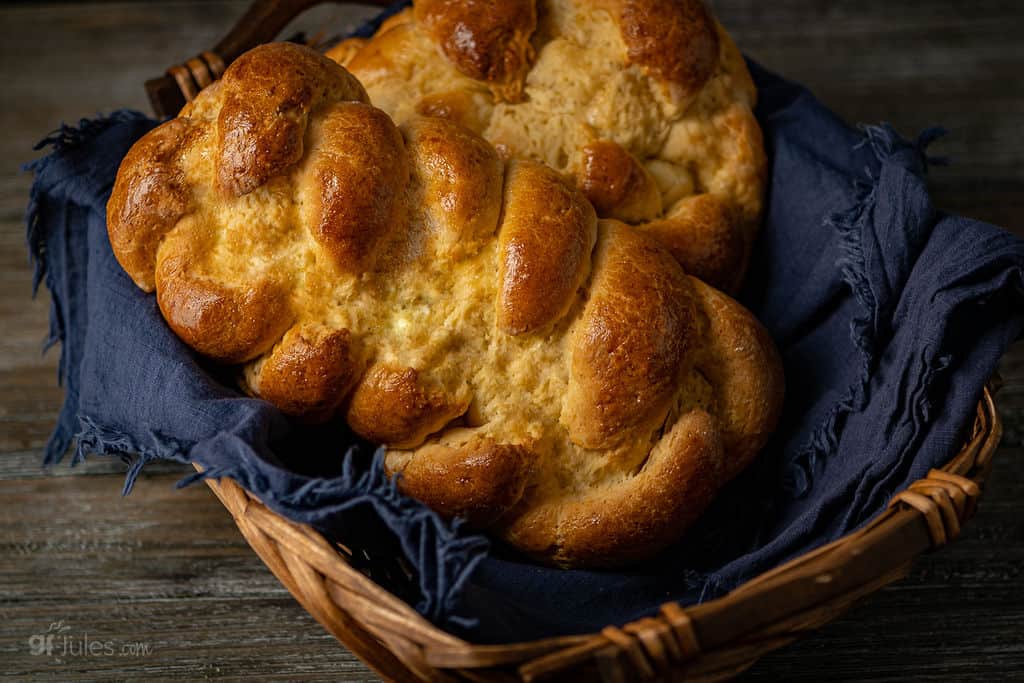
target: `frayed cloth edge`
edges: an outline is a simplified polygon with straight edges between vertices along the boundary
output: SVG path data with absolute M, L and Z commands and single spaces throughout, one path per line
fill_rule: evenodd
M 927 157 L 927 146 L 945 134 L 945 129 L 938 127 L 926 128 L 913 143 L 904 139 L 888 123 L 861 127 L 865 134 L 858 146 L 869 146 L 880 167 L 876 174 L 869 168 L 864 169 L 867 180 L 857 181 L 857 200 L 849 209 L 831 214 L 824 219 L 824 227 L 838 232 L 840 256 L 836 264 L 862 310 L 851 322 L 850 333 L 858 353 L 859 377 L 828 413 L 818 428 L 813 432 L 806 445 L 786 466 L 783 473 L 783 488 L 789 496 L 800 497 L 808 493 L 813 483 L 813 474 L 823 458 L 837 447 L 847 417 L 852 413 L 863 409 L 868 400 L 868 389 L 873 369 L 877 361 L 876 319 L 879 308 L 868 279 L 862 237 L 877 205 L 877 195 L 882 166 L 902 149 L 909 148 L 919 152 L 922 176 L 926 173 L 928 164 L 943 165 L 949 161 L 941 157 Z
M 344 481 L 345 497 L 331 502 L 335 514 L 371 499 L 385 506 L 396 516 L 405 518 L 411 523 L 429 525 L 428 530 L 436 541 L 437 554 L 445 560 L 436 567 L 437 583 L 447 586 L 442 592 L 437 584 L 426 590 L 424 573 L 417 571 L 421 598 L 415 609 L 434 623 L 450 623 L 465 629 L 475 628 L 477 620 L 456 614 L 460 596 L 474 571 L 490 550 L 490 542 L 480 534 L 469 533 L 464 520 L 445 521 L 420 503 L 401 493 L 395 480 L 387 477 L 383 467 L 384 449 L 378 449 L 369 468 L 359 473 L 351 450 L 344 455 L 343 472 L 337 479 L 311 478 L 298 490 L 292 492 L 294 498 L 301 495 L 305 489 L 331 485 L 339 480 Z M 75 466 L 91 455 L 120 457 L 129 467 L 121 495 L 129 495 L 145 464 L 158 460 L 169 460 L 185 464 L 196 462 L 203 467 L 202 458 L 193 458 L 192 453 L 201 444 L 186 444 L 167 436 L 150 432 L 152 445 L 145 445 L 117 428 L 102 424 L 87 416 L 78 415 L 79 428 L 70 440 L 76 444 L 70 466 Z M 230 466 L 210 466 L 182 478 L 176 485 L 179 489 L 207 479 L 231 479 L 264 500 L 258 487 L 249 486 L 248 472 L 239 464 Z M 289 518 L 287 503 L 280 505 L 267 505 L 276 513 Z M 405 559 L 417 566 L 424 564 L 412 555 L 411 548 L 404 548 Z M 440 592 L 437 601 L 430 597 Z
M 43 466 L 55 465 L 61 461 L 73 441 L 78 409 L 78 398 L 68 379 L 68 363 L 69 351 L 66 341 L 65 303 L 61 288 L 48 267 L 48 237 L 40 215 L 43 208 L 43 196 L 47 193 L 39 181 L 64 154 L 73 153 L 77 148 L 116 125 L 148 121 L 147 117 L 139 112 L 128 110 L 118 110 L 106 116 L 99 116 L 93 119 L 83 118 L 75 125 L 63 124 L 33 146 L 35 151 L 48 150 L 46 154 L 21 166 L 21 171 L 33 173 L 36 177 L 30 188 L 29 199 L 25 214 L 26 244 L 29 262 L 32 268 L 32 297 L 37 297 L 40 285 L 44 283 L 51 296 L 48 330 L 40 352 L 45 353 L 55 345 L 60 344 L 57 372 L 58 385 L 66 389 L 56 426 L 44 448 Z

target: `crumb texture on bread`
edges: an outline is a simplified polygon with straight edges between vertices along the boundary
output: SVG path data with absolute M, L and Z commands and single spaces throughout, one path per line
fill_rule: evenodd
M 723 483 L 749 462 L 774 426 L 783 391 L 778 359 L 767 333 L 736 301 L 686 274 L 671 253 L 650 237 L 614 219 L 599 219 L 579 188 L 554 170 L 535 161 L 503 160 L 493 146 L 458 122 L 413 116 L 399 126 L 367 101 L 366 93 L 342 67 L 306 48 L 272 43 L 245 54 L 180 114 L 139 141 L 122 163 L 108 207 L 108 232 L 115 255 L 132 280 L 155 296 L 166 321 L 184 342 L 209 357 L 238 366 L 241 386 L 304 421 L 344 419 L 357 434 L 388 447 L 386 466 L 402 488 L 444 514 L 464 516 L 542 561 L 570 566 L 609 566 L 651 555 L 679 537 Z M 252 89 L 260 89 L 237 116 L 224 114 Z
M 741 283 L 761 217 L 767 165 L 761 132 L 752 113 L 757 94 L 740 52 L 701 0 L 503 0 L 491 4 L 474 0 L 416 0 L 413 7 L 391 17 L 369 40 L 344 41 L 327 53 L 361 80 L 373 102 L 400 123 L 420 115 L 456 120 L 493 143 L 504 157 L 539 161 L 571 177 L 597 209 L 600 218 L 616 218 L 644 230 L 666 245 L 685 269 L 726 292 L 734 292 Z

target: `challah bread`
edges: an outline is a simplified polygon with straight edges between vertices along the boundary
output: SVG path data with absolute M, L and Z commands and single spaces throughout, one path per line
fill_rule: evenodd
M 261 46 L 244 55 L 179 114 L 141 139 L 123 160 L 108 206 L 108 230 L 114 253 L 136 285 L 155 294 L 167 323 L 185 342 L 206 356 L 239 366 L 245 389 L 308 421 L 342 416 L 357 434 L 388 447 L 386 466 L 406 492 L 446 515 L 461 515 L 542 561 L 569 566 L 611 566 L 653 554 L 680 536 L 720 487 L 751 460 L 775 424 L 781 404 L 782 376 L 773 344 L 759 324 L 735 301 L 691 276 L 655 241 L 615 220 L 599 220 L 581 192 L 557 172 L 534 161 L 502 161 L 492 146 L 460 124 L 439 118 L 410 118 L 400 127 L 368 102 L 362 87 L 343 68 L 307 48 L 284 43 Z
M 691 274 L 726 291 L 735 291 L 741 282 L 761 217 L 766 168 L 761 132 L 751 111 L 757 94 L 739 50 L 700 0 L 527 0 L 416 0 L 413 7 L 388 19 L 371 40 L 349 39 L 327 52 L 361 81 L 373 102 L 400 123 L 422 114 L 457 120 L 495 145 L 503 157 L 538 160 L 572 177 L 602 217 L 620 219 L 657 238 Z

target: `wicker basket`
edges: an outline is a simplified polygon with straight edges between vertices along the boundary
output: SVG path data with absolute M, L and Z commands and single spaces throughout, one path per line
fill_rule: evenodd
M 251 546 L 306 610 L 363 661 L 388 680 L 471 681 L 602 680 L 609 681 L 686 679 L 711 681 L 731 678 L 751 666 L 758 658 L 841 615 L 855 601 L 906 575 L 915 556 L 953 540 L 973 513 L 1002 432 L 991 389 L 984 390 L 970 437 L 959 453 L 946 464 L 893 497 L 886 511 L 861 529 L 745 583 L 722 598 L 687 608 L 673 602 L 662 605 L 657 616 L 622 625 L 610 625 L 597 633 L 502 645 L 476 646 L 439 629 L 351 565 L 353 550 L 329 542 L 315 530 L 280 517 L 232 480 L 206 481 L 228 510 Z M 218 46 L 168 70 L 166 74 L 145 84 L 155 111 L 160 116 L 171 115 L 224 72 L 226 64 L 251 47 L 273 39 L 296 14 L 324 0 L 258 0 Z
M 906 575 L 915 556 L 953 540 L 972 514 L 1003 431 L 990 389 L 986 389 L 978 406 L 971 437 L 954 458 L 894 497 L 887 510 L 861 529 L 749 581 L 723 597 L 687 609 L 675 602 L 662 605 L 658 615 L 621 626 L 610 625 L 598 633 L 502 645 L 477 646 L 442 631 L 350 565 L 351 550 L 331 544 L 314 530 L 283 519 L 231 480 L 207 481 L 254 550 L 310 614 L 361 659 L 388 680 L 471 681 L 595 680 L 598 675 L 607 681 L 690 679 L 711 681 L 735 677 L 763 655 L 836 618 L 859 599 Z

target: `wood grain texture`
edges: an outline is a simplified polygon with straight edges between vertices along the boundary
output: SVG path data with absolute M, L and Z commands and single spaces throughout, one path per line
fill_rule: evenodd
M 247 2 L 28 3 L 0 6 L 0 71 L 5 87 L 0 122 L 0 305 L 0 609 L 0 676 L 16 680 L 259 678 L 276 679 L 373 680 L 373 675 L 329 636 L 298 606 L 249 550 L 226 512 L 205 487 L 172 488 L 186 470 L 171 464 L 147 468 L 132 497 L 120 498 L 123 465 L 102 459 L 40 471 L 39 457 L 63 395 L 55 383 L 56 355 L 39 355 L 49 306 L 45 294 L 31 302 L 22 221 L 30 178 L 15 169 L 35 156 L 30 146 L 59 123 L 123 106 L 146 108 L 142 83 L 173 62 L 212 45 L 244 10 Z M 907 136 L 938 122 L 951 130 L 931 151 L 953 158 L 954 166 L 934 169 L 931 184 L 938 206 L 1007 226 L 1024 236 L 1024 80 L 1024 4 L 1011 0 L 920 3 L 912 0 L 780 0 L 714 0 L 713 7 L 745 51 L 775 70 L 810 86 L 826 103 L 850 121 L 890 121 Z M 1007 429 L 978 515 L 955 545 L 920 559 L 909 579 L 878 593 L 843 618 L 763 660 L 745 676 L 751 680 L 1007 679 L 1024 672 L 1024 464 L 1024 343 L 1017 343 L 1000 366 L 1006 385 L 998 398 Z M 116 655 L 32 656 L 28 640 L 62 619 L 73 642 L 88 638 L 116 647 Z M 371 10 L 324 6 L 302 22 L 307 28 L 340 31 Z M 122 646 L 148 644 L 148 655 L 121 654 Z

